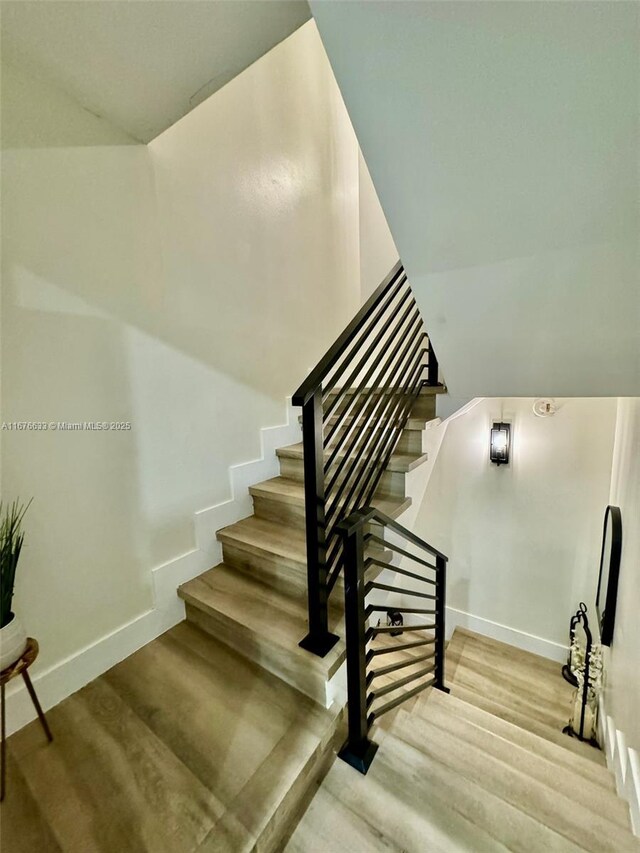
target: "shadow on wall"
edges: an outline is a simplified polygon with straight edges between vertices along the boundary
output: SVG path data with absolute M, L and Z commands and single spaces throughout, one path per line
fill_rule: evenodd
M 358 307 L 357 199 L 357 144 L 315 28 L 311 22 L 147 146 L 136 145 L 131 138 L 22 69 L 7 64 L 2 84 L 4 176 L 8 189 L 4 205 L 11 257 L 39 278 L 75 294 L 91 304 L 246 385 L 275 402 L 292 392 Z
M 71 653 L 151 607 L 150 569 L 192 548 L 192 513 L 229 497 L 228 466 L 260 456 L 259 427 L 283 421 L 284 400 L 355 310 L 359 298 L 357 220 L 357 145 L 313 24 L 294 34 L 149 147 L 140 145 L 24 69 L 5 62 L 2 75 L 3 419 L 12 421 L 131 422 L 130 432 L 3 433 L 3 492 L 35 497 L 17 594 L 42 642 L 41 668 Z M 302 108 L 311 96 L 316 100 L 312 122 Z

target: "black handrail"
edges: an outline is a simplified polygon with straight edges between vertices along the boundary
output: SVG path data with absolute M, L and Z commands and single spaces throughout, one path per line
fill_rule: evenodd
M 366 773 L 378 747 L 369 737 L 369 732 L 376 719 L 429 687 L 449 692 L 444 683 L 446 576 L 447 556 L 375 508 L 368 507 L 354 512 L 338 526 L 344 541 L 345 602 L 348 708 L 348 738 L 338 756 L 362 773 Z M 436 587 L 434 596 L 389 582 L 382 584 L 367 579 L 366 573 L 375 562 L 366 557 L 365 550 L 371 535 L 368 531 L 372 522 L 394 531 L 408 543 L 405 549 L 395 548 L 397 554 L 422 566 L 430 565 L 407 548 L 411 546 L 435 558 L 434 578 L 407 571 L 394 565 L 382 564 L 389 570 Z M 367 597 L 374 589 L 393 594 L 418 595 L 433 599 L 434 604 L 426 609 L 378 602 L 367 603 Z M 421 624 L 371 625 L 370 620 L 375 612 L 416 615 Z M 403 657 L 389 665 L 373 668 L 379 655 L 398 654 L 412 649 L 433 647 L 432 651 Z M 379 637 L 408 635 L 411 642 L 373 645 Z M 388 683 L 376 685 L 375 680 L 417 665 L 421 666 Z M 376 704 L 379 698 L 402 690 L 382 705 Z M 431 614 L 434 620 L 424 624 L 424 617 Z M 423 634 L 418 640 L 413 639 L 417 631 Z
M 373 498 L 420 391 L 426 385 L 438 385 L 438 364 L 401 262 L 398 262 L 293 395 L 293 404 L 302 407 L 309 632 L 299 645 L 323 657 L 339 638 L 328 629 L 328 600 L 342 570 L 344 555 L 338 525 L 358 506 L 367 505 Z
M 358 333 L 373 314 L 377 306 L 392 287 L 405 278 L 403 264 L 399 259 L 388 275 L 367 300 L 352 320 L 316 366 L 292 396 L 292 405 L 297 406 L 304 406 L 322 383 L 327 375 L 351 344 Z

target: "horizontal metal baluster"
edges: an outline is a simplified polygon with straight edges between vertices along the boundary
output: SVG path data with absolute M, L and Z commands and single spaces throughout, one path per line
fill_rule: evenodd
M 400 333 L 402 341 L 407 338 L 409 328 L 415 325 L 423 326 L 422 319 L 417 305 L 409 292 L 406 299 L 401 302 L 399 308 L 407 301 L 410 302 L 392 330 L 391 326 L 399 314 L 394 313 L 380 330 L 365 354 L 361 358 L 357 366 L 346 379 L 342 373 L 336 379 L 341 379 L 343 383 L 339 390 L 326 391 L 324 395 L 325 402 L 333 392 L 335 396 L 324 406 L 325 420 L 335 417 L 341 420 L 348 415 L 350 407 L 338 412 L 337 408 L 342 400 L 352 395 L 356 396 L 364 389 L 368 387 L 374 391 L 378 389 L 378 384 L 367 385 L 379 367 L 379 362 L 373 362 L 363 377 L 362 373 L 368 362 L 376 357 L 376 350 L 379 354 L 379 358 L 388 353 L 393 343 Z M 386 334 L 388 337 L 383 346 L 379 346 Z M 428 336 L 424 330 L 424 337 L 428 342 Z M 357 388 L 354 392 L 354 384 L 358 381 Z M 334 424 L 331 429 L 336 429 Z
M 354 502 L 355 507 L 364 504 L 369 504 L 376 492 L 380 480 L 396 447 L 411 412 L 421 386 L 420 380 L 421 374 L 425 367 L 418 359 L 415 371 L 405 385 L 399 396 L 400 409 L 396 413 L 396 420 L 392 431 L 388 435 L 386 445 L 380 448 L 378 455 L 379 459 L 377 475 L 372 482 L 363 484 Z
M 386 605 L 377 605 L 372 603 L 366 606 L 366 614 L 369 618 L 374 612 L 395 613 L 417 613 L 422 614 L 435 615 L 436 610 L 432 608 L 416 608 L 400 606 Z
M 401 524 L 384 513 L 379 509 L 369 506 L 358 509 L 358 518 L 362 520 L 361 523 L 366 524 L 376 522 L 398 533 L 409 542 L 416 545 L 421 550 L 433 556 L 442 558 L 446 561 L 446 556 L 428 543 L 406 528 Z M 370 533 L 365 533 L 365 542 L 369 541 L 376 534 Z
M 329 592 L 333 589 L 340 575 L 343 564 L 341 549 L 338 549 L 336 558 L 333 560 L 329 557 L 328 562 L 331 567 L 329 574 L 327 583 Z
M 332 498 L 330 508 L 327 500 L 326 518 L 330 519 L 335 513 L 337 504 L 353 473 L 357 468 L 361 458 L 356 456 L 336 495 Z M 385 416 L 392 417 L 397 406 L 396 394 L 390 393 L 382 409 L 377 415 L 381 421 Z M 365 469 L 372 458 L 373 454 L 380 443 L 380 437 L 376 438 L 373 434 L 373 444 L 363 463 L 360 467 Z M 420 349 L 420 340 L 413 347 L 407 359 L 413 359 L 415 364 L 421 357 Z M 325 497 L 330 494 L 335 483 L 335 479 L 333 477 L 325 487 Z M 356 483 L 343 505 L 350 505 L 350 501 L 357 487 Z M 404 371 L 404 362 L 393 375 L 394 382 L 400 373 Z M 381 400 L 386 399 L 381 396 Z
M 436 601 L 436 595 L 416 591 L 409 588 L 393 587 L 395 586 L 380 583 L 376 581 L 369 581 L 366 588 L 367 593 L 374 589 L 382 591 L 387 591 L 406 595 L 406 594 L 421 598 Z M 393 571 L 395 567 L 388 566 L 389 570 Z
M 437 566 L 430 563 L 405 550 L 399 546 L 389 542 L 388 540 L 384 540 L 375 534 L 371 534 L 371 540 L 383 545 L 387 549 L 402 555 L 423 566 L 436 571 Z M 420 577 L 416 575 L 415 577 Z
M 390 457 L 404 427 L 414 403 L 413 397 L 408 393 L 412 384 L 416 381 L 424 367 L 421 361 L 424 350 L 419 350 L 413 362 L 404 372 L 404 385 L 397 386 L 393 394 L 393 402 L 392 407 L 388 414 L 386 427 L 380 431 L 376 443 L 376 468 L 381 467 L 380 477 L 386 467 L 386 463 L 380 466 L 380 461 Z M 362 505 L 362 496 L 367 492 L 368 480 L 361 484 L 360 492 L 354 501 L 354 505 Z M 370 493 L 375 493 L 379 478 L 370 489 Z M 373 454 L 368 454 L 370 460 Z
M 403 287 L 407 284 L 407 294 L 412 297 L 412 293 L 407 283 L 406 275 L 402 275 L 389 290 L 381 303 L 367 321 L 366 328 L 361 329 L 358 333 L 358 339 L 354 339 L 351 346 L 343 352 L 340 358 L 344 357 L 343 361 L 338 361 L 331 367 L 331 379 L 325 378 L 323 382 L 323 392 L 326 396 L 335 386 L 338 378 L 347 370 L 355 355 L 364 344 L 394 300 L 402 291 Z
M 377 669 L 371 670 L 367 675 L 367 683 L 369 684 L 376 678 L 421 662 L 425 660 L 434 659 L 435 653 L 433 651 L 427 654 L 409 658 L 408 660 L 400 663 L 396 663 Z
M 375 720 L 384 714 L 396 707 L 403 702 L 416 695 L 426 689 L 434 685 L 436 679 L 431 679 L 429 682 L 419 685 L 411 690 L 406 692 L 377 709 L 368 716 L 368 724 L 369 728 Z
M 355 481 L 350 491 L 343 502 L 343 508 L 359 506 L 363 495 L 375 492 L 384 469 L 378 470 L 380 462 L 376 461 L 371 467 L 369 476 L 363 481 Z M 363 470 L 370 466 L 377 452 L 379 460 L 381 451 L 395 439 L 396 444 L 402 429 L 390 426 L 389 433 L 383 431 L 371 447 L 361 468 Z M 390 418 L 393 423 L 397 412 L 402 409 L 402 402 L 404 395 L 403 388 L 391 398 L 391 405 Z M 335 497 L 327 502 L 326 522 L 330 526 L 335 522 L 334 518 L 335 512 Z M 421 352 L 419 352 L 414 360 L 415 370 L 422 369 L 423 365 L 420 364 Z M 369 493 L 366 492 L 370 484 L 372 475 L 374 478 L 374 484 Z M 359 485 L 361 486 L 357 496 L 354 501 L 354 496 Z M 326 494 L 330 492 L 331 488 L 327 487 Z M 344 482 L 339 493 L 344 490 Z M 354 463 L 352 470 L 356 467 Z
M 411 319 L 405 330 L 405 334 L 395 345 L 392 352 L 388 354 L 376 378 L 377 386 L 369 389 L 367 393 L 363 394 L 365 401 L 371 399 L 371 392 L 382 396 L 385 387 L 383 383 L 388 381 L 388 375 L 393 375 L 407 348 L 413 335 L 419 335 L 422 342 L 428 337 L 423 329 L 422 321 L 419 315 Z M 362 393 L 361 387 L 358 394 L 354 394 L 353 398 L 349 406 L 335 416 L 336 420 L 329 429 L 324 439 L 325 447 L 330 445 L 337 430 L 341 428 L 344 420 L 348 417 L 352 417 L 352 424 L 346 428 L 349 436 L 360 424 L 362 404 L 357 412 L 353 410 L 354 403 Z M 406 348 L 399 357 L 397 352 L 404 347 Z M 377 369 L 377 364 L 373 369 Z
M 410 633 L 423 630 L 432 630 L 436 628 L 436 624 L 423 624 L 419 625 L 402 626 L 400 629 L 398 626 L 382 626 L 370 627 L 368 630 L 368 638 L 376 636 L 377 634 L 384 633 L 397 632 L 400 630 L 400 633 Z
M 354 444 L 370 431 L 374 432 L 378 425 L 373 418 L 372 408 L 385 399 L 391 378 L 396 375 L 410 345 L 412 337 L 417 333 L 422 325 L 421 319 L 417 315 L 408 326 L 401 329 L 403 335 L 395 345 L 393 350 L 381 367 L 375 364 L 372 371 L 378 371 L 376 378 L 377 387 L 365 386 L 370 376 L 366 377 L 353 395 L 350 403 L 339 415 L 325 436 L 324 443 L 328 455 L 325 461 L 324 469 L 327 474 L 344 445 L 349 442 L 348 448 L 344 451 L 346 457 L 351 454 Z M 421 338 L 427 337 L 422 331 Z M 334 472 L 333 478 L 339 475 Z M 403 350 L 399 356 L 399 350 Z
M 382 300 L 393 290 L 399 289 L 406 282 L 406 275 L 402 265 L 399 260 L 386 278 L 366 301 L 357 314 L 344 330 L 317 365 L 305 379 L 293 395 L 292 402 L 294 406 L 303 406 L 313 394 L 327 384 L 328 377 L 335 369 L 340 360 L 349 349 L 371 317 Z
M 374 701 L 416 680 L 432 673 L 434 669 L 434 665 L 430 665 L 417 672 L 409 675 L 390 684 L 370 692 L 367 697 L 367 705 L 369 706 Z
M 356 366 L 351 372 L 341 388 L 329 405 L 324 409 L 325 419 L 329 418 L 334 410 L 349 390 L 380 342 L 389 331 L 389 320 L 378 332 Z M 399 331 L 406 320 L 411 314 L 416 314 L 420 320 L 419 310 L 409 289 L 403 296 L 395 311 L 400 311 L 407 301 L 410 301 L 396 328 L 394 335 Z M 335 380 L 332 385 L 323 388 L 323 395 L 326 399 L 335 386 Z M 368 379 L 372 374 L 373 370 L 368 375 Z M 366 380 L 363 381 L 366 386 Z
M 369 649 L 367 652 L 367 661 L 370 662 L 375 657 L 395 652 L 416 648 L 421 646 L 434 645 L 436 641 L 434 636 L 433 638 L 426 640 L 421 640 L 399 645 L 397 645 L 375 649 Z
M 389 381 L 383 392 L 377 391 L 363 392 L 359 398 L 359 406 L 352 416 L 352 423 L 331 447 L 331 454 L 325 462 L 324 469 L 326 477 L 340 450 L 344 454 L 337 467 L 331 474 L 327 487 L 329 491 L 340 476 L 343 468 L 349 458 L 360 453 L 363 444 L 368 444 L 376 437 L 376 433 L 382 428 L 383 415 L 376 412 L 381 403 L 388 402 L 391 398 L 391 381 L 395 382 L 401 373 L 402 366 L 410 361 L 411 355 L 407 355 L 403 363 L 396 362 L 388 376 Z
M 423 583 L 435 586 L 437 581 L 434 579 L 428 578 L 390 564 L 385 564 L 379 561 L 372 561 L 375 563 L 394 572 L 411 578 L 419 581 Z

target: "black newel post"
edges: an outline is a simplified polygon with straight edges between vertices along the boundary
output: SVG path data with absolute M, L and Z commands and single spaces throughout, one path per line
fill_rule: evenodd
M 446 575 L 447 559 L 442 556 L 436 556 L 436 608 L 435 663 L 435 687 L 445 692 L 450 692 L 444 683 L 445 651 L 445 618 L 446 596 Z
M 344 534 L 345 612 L 346 646 L 347 650 L 348 718 L 348 739 L 338 756 L 365 775 L 378 748 L 368 737 L 366 665 L 366 629 L 364 563 L 364 526 L 362 522 Z
M 338 640 L 338 636 L 328 631 L 328 607 L 324 475 L 322 390 L 320 386 L 304 404 L 302 410 L 303 452 L 305 492 L 305 513 L 307 556 L 308 614 L 309 632 L 299 645 L 303 648 L 321 657 L 325 656 Z
M 437 386 L 439 383 L 438 376 L 439 370 L 438 361 L 435 355 L 431 341 L 429 337 L 428 344 L 427 385 L 432 386 Z

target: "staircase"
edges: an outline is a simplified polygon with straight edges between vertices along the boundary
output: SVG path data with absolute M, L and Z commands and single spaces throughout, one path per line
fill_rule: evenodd
M 433 689 L 404 704 L 373 736 L 380 747 L 366 777 L 339 760 L 334 763 L 285 849 L 289 853 L 342 853 L 348 851 L 425 853 L 435 851 L 490 851 L 621 853 L 640 850 L 640 845 L 631 833 L 627 804 L 616 795 L 614 780 L 600 751 L 560 733 L 569 715 L 571 691 L 561 677 L 557 664 L 478 635 L 457 628 L 447 649 L 447 677 L 451 694 Z
M 223 562 L 180 587 L 178 593 L 185 603 L 188 620 L 260 665 L 323 706 L 330 704 L 332 694 L 329 683 L 346 657 L 344 641 L 338 642 L 323 659 L 298 646 L 307 631 L 307 564 L 305 530 L 302 444 L 295 444 L 277 450 L 281 475 L 250 487 L 254 505 L 254 515 L 220 530 L 217 535 L 223 549 Z M 372 503 L 391 518 L 398 518 L 412 503 L 407 492 L 407 475 L 427 460 L 423 448 L 423 433 L 428 422 L 435 417 L 435 396 L 442 388 L 424 388 L 418 398 Z M 343 638 L 344 598 L 341 579 L 329 607 L 329 627 Z M 376 555 L 381 561 L 390 557 L 382 550 Z
M 300 696 L 299 726 L 314 735 L 283 776 L 281 759 L 289 747 L 286 736 L 264 763 L 252 806 L 259 818 L 238 849 L 279 850 L 319 784 L 311 805 L 289 841 L 289 851 L 331 853 L 400 850 L 626 851 L 638 849 L 629 827 L 629 816 L 597 751 L 560 733 L 568 718 L 571 693 L 553 663 L 458 629 L 448 647 L 444 674 L 444 624 L 447 557 L 396 522 L 411 504 L 411 476 L 426 461 L 424 429 L 435 416 L 435 396 L 446 391 L 437 378 L 438 366 L 403 269 L 399 262 L 294 395 L 293 402 L 302 407 L 302 442 L 276 450 L 281 475 L 250 487 L 255 514 L 217 532 L 224 561 L 179 588 L 189 625 L 223 644 L 271 680 L 272 696 Z M 407 617 L 399 637 L 384 619 L 391 609 Z M 269 793 L 270 773 L 290 795 L 274 800 Z M 245 734 L 251 738 L 261 726 L 258 714 Z M 343 722 L 345 686 L 348 692 L 348 727 Z M 218 850 L 215 828 L 205 847 Z M 322 778 L 341 744 L 341 757 Z M 266 724 L 271 710 L 260 708 Z

